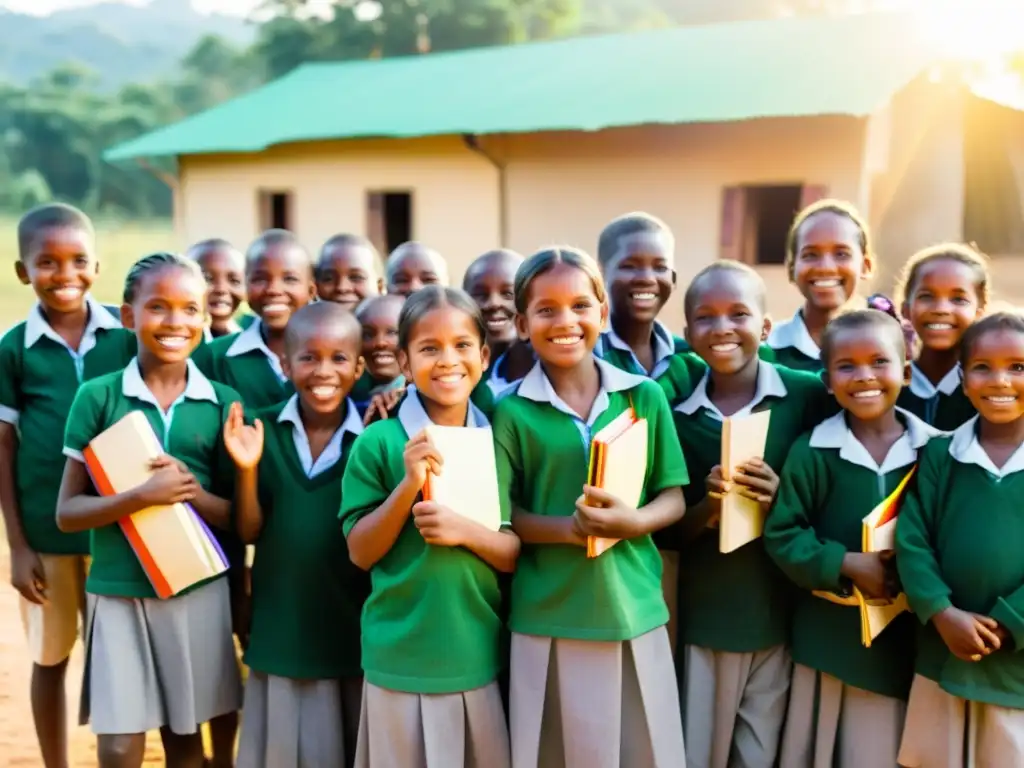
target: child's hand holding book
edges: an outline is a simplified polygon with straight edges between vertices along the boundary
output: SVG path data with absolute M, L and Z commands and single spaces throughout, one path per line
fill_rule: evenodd
M 978 662 L 991 653 L 1000 649 L 1007 634 L 1005 629 L 995 620 L 989 617 L 955 608 L 951 606 L 932 617 L 932 622 L 950 651 L 958 658 L 964 661 Z
M 194 500 L 200 489 L 199 485 L 194 476 L 177 460 L 164 454 L 152 460 L 149 465 L 153 473 L 135 492 L 143 508 L 187 502 Z
M 406 475 L 405 480 L 419 492 L 427 481 L 428 472 L 440 476 L 443 464 L 443 458 L 431 441 L 429 436 L 425 431 L 420 433 L 408 441 L 405 448 L 403 457 Z
M 634 538 L 642 533 L 638 511 L 630 507 L 616 497 L 600 488 L 586 485 L 583 494 L 576 500 L 576 510 L 574 516 L 578 530 L 585 535 L 618 540 Z
M 762 459 L 754 458 L 738 466 L 733 473 L 732 481 L 737 487 L 739 493 L 758 502 L 767 511 L 775 497 L 778 490 L 780 479 L 774 470 L 766 463 Z
M 848 579 L 869 599 L 891 599 L 897 596 L 889 592 L 890 578 L 888 564 L 889 558 L 885 552 L 871 552 L 867 553 L 849 552 L 844 556 L 841 568 L 841 575 Z
M 465 545 L 468 537 L 467 526 L 478 525 L 465 517 L 456 513 L 448 507 L 432 501 L 422 501 L 415 504 L 412 509 L 415 525 L 426 542 L 435 546 L 456 547 Z

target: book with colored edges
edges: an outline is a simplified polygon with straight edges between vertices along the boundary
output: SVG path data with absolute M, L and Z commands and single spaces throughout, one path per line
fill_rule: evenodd
M 731 481 L 737 467 L 755 458 L 763 459 L 770 420 L 771 411 L 767 410 L 736 418 L 727 418 L 723 420 L 721 447 L 721 468 L 724 481 Z M 721 512 L 719 524 L 719 552 L 729 553 L 761 537 L 764 525 L 764 512 L 759 502 L 740 493 L 739 489 L 734 487 L 721 501 Z
M 159 598 L 168 599 L 201 582 L 227 572 L 227 560 L 216 539 L 203 520 L 189 504 L 178 503 L 144 509 L 120 520 L 119 525 Z M 83 452 L 86 465 L 97 491 L 105 496 L 126 492 L 145 483 L 152 474 L 151 461 L 165 453 L 157 436 L 143 413 L 139 411 L 133 411 L 93 439 Z
M 422 498 L 443 505 L 460 515 L 476 522 L 493 531 L 497 531 L 502 527 L 498 480 L 491 428 L 471 428 L 430 425 L 425 431 L 444 461 L 440 476 L 428 472 Z
M 861 643 L 869 649 L 872 643 L 891 622 L 903 612 L 909 611 L 909 605 L 905 595 L 902 591 L 893 599 L 868 598 L 853 584 L 837 592 L 825 591 L 814 591 L 815 596 L 841 605 L 858 607 L 860 615 Z M 908 485 L 915 472 L 915 466 L 908 473 L 893 492 L 862 519 L 862 551 L 866 553 L 890 552 L 894 549 L 896 528 L 899 511 Z M 890 560 L 885 567 L 893 572 L 887 581 L 898 582 L 895 570 L 895 560 Z
M 646 419 L 637 419 L 633 409 L 629 408 L 593 436 L 591 443 L 588 477 L 588 485 L 601 489 L 632 507 L 638 507 L 642 496 L 647 470 L 648 425 Z M 616 544 L 618 540 L 588 535 L 587 556 L 595 559 Z

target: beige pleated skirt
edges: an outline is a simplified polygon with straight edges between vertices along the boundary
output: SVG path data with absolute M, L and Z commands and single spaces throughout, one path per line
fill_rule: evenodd
M 895 768 L 906 711 L 906 703 L 898 699 L 880 695 L 844 684 L 836 678 L 801 665 L 794 665 L 788 708 L 780 755 L 780 768 Z
M 513 634 L 511 642 L 511 707 L 510 727 L 514 768 L 685 768 L 686 762 L 678 693 L 666 627 L 659 628 L 626 642 L 594 642 Z
M 792 667 L 791 657 L 786 647 L 780 646 L 754 653 L 729 653 L 688 645 L 684 649 L 683 716 L 688 768 L 774 768 L 786 713 Z
M 486 686 L 462 693 L 426 695 L 392 691 L 366 683 L 364 687 L 355 762 L 356 768 L 510 768 L 509 736 L 498 684 L 494 682 Z
M 1016 768 L 1024 765 L 1024 711 L 964 700 L 942 690 L 938 683 L 917 674 L 913 681 L 898 763 L 906 768 Z
M 241 734 L 236 765 L 240 768 L 344 768 L 353 765 L 361 705 L 363 679 L 359 678 L 320 680 L 299 680 L 267 675 L 250 670 L 245 687 Z
M 220 578 L 186 595 L 165 600 L 122 598 L 98 595 L 94 598 L 86 635 L 86 666 L 84 674 L 80 715 L 82 724 L 90 722 L 95 734 L 137 734 L 164 727 L 179 735 L 196 733 L 200 724 L 240 708 L 242 695 L 239 670 L 232 633 L 228 579 Z

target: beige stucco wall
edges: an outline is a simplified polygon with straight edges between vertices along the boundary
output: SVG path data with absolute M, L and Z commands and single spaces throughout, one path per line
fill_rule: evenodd
M 570 243 L 595 253 L 599 231 L 612 217 L 633 210 L 646 210 L 665 219 L 677 235 L 679 286 L 685 286 L 695 272 L 719 255 L 722 188 L 745 184 L 825 184 L 832 194 L 859 202 L 863 121 L 840 118 L 757 120 L 726 125 L 652 126 L 599 132 L 487 138 L 481 146 L 506 164 L 508 245 L 527 254 L 549 243 Z M 257 190 L 291 191 L 295 197 L 294 230 L 311 249 L 337 231 L 366 231 L 365 195 L 368 190 L 412 190 L 414 194 L 414 236 L 436 247 L 447 257 L 457 280 L 472 257 L 500 243 L 499 173 L 485 158 L 468 150 L 458 137 L 425 140 L 333 142 L 284 146 L 256 155 L 226 155 L 182 158 L 179 225 L 182 243 L 220 235 L 240 244 L 249 241 L 258 230 Z M 788 286 L 781 267 L 762 269 L 770 285 L 771 308 L 776 315 L 789 314 L 797 305 L 800 297 Z M 665 319 L 674 330 L 682 327 L 681 294 L 665 309 Z

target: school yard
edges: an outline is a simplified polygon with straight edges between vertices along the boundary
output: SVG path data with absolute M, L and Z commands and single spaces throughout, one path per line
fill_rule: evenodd
M 30 667 L 23 639 L 16 594 L 9 584 L 9 560 L 7 547 L 0 529 L 0 768 L 27 768 L 41 765 L 33 727 L 29 698 Z M 94 290 L 99 299 L 109 303 L 118 303 L 124 274 L 134 260 L 152 251 L 171 248 L 174 242 L 169 224 L 162 222 L 135 224 L 105 222 L 96 226 L 101 258 L 101 273 Z M 34 302 L 32 290 L 18 283 L 13 266 L 16 259 L 15 221 L 0 218 L 0 334 L 23 317 Z M 71 767 L 76 768 L 92 768 L 96 765 L 95 740 L 87 727 L 74 727 L 71 732 Z M 68 697 L 69 723 L 77 722 L 78 697 L 82 672 L 82 655 L 80 645 L 74 654 L 68 674 Z M 147 765 L 163 765 L 158 734 L 153 734 L 147 741 Z

